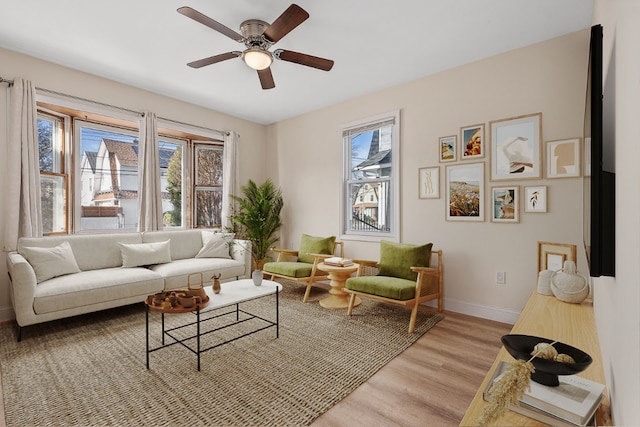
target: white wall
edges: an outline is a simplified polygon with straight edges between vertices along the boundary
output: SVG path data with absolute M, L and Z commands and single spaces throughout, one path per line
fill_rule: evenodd
M 435 247 L 443 249 L 445 266 L 445 308 L 509 322 L 515 321 L 526 300 L 537 285 L 537 241 L 573 243 L 582 249 L 582 182 L 580 178 L 518 181 L 507 181 L 512 185 L 519 185 L 521 194 L 525 185 L 548 185 L 548 213 L 524 213 L 520 203 L 520 224 L 491 223 L 487 209 L 484 223 L 446 221 L 444 189 L 445 164 L 438 162 L 438 137 L 460 133 L 461 127 L 485 122 L 485 139 L 489 138 L 489 121 L 533 113 L 542 112 L 542 139 L 553 140 L 582 136 L 588 56 L 589 31 L 585 30 L 460 67 L 271 125 L 269 129 L 270 151 L 277 152 L 278 161 L 268 173 L 278 177 L 285 198 L 283 246 L 296 248 L 302 233 L 321 235 L 339 235 L 339 211 L 342 155 L 340 124 L 397 109 L 401 110 L 401 241 L 408 243 L 434 242 Z M 418 199 L 418 168 L 426 166 L 440 166 L 441 199 Z M 378 259 L 378 244 L 348 240 L 345 245 L 346 257 Z M 508 183 L 489 181 L 489 155 L 484 157 L 487 195 L 490 187 Z M 495 285 L 495 271 L 506 271 L 507 285 Z M 584 253 L 579 250 L 578 269 L 586 269 Z
M 594 303 L 598 330 L 608 387 L 611 395 L 613 417 L 615 425 L 625 426 L 640 425 L 640 315 L 640 225 L 640 201 L 638 189 L 640 175 L 637 161 L 640 157 L 640 145 L 638 141 L 638 122 L 640 118 L 640 44 L 640 4 L 636 1 L 617 0 L 613 1 L 596 0 L 594 4 L 594 24 L 601 24 L 603 28 L 605 82 L 609 79 L 606 73 L 615 72 L 615 112 L 616 220 L 616 278 L 598 278 L 594 282 Z
M 136 111 L 154 111 L 158 117 L 219 130 L 232 130 L 239 133 L 240 182 L 244 183 L 250 178 L 260 182 L 266 178 L 265 150 L 266 132 L 265 126 L 226 115 L 215 111 L 135 88 L 4 49 L 0 49 L 0 76 L 6 79 L 20 77 L 31 80 L 38 87 Z M 7 119 L 8 99 L 6 85 L 2 84 L 0 88 L 0 200 L 4 200 L 7 186 L 6 169 L 7 131 Z M 9 295 L 9 287 L 6 263 L 2 261 L 0 265 L 0 321 L 14 318 Z M 0 242 L 4 241 L 5 228 L 4 209 L 0 209 Z M 7 254 L 3 253 L 3 260 Z

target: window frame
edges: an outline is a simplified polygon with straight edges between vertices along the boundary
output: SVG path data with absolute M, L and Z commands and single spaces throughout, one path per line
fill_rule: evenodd
M 342 179 L 340 203 L 340 221 L 341 239 L 378 242 L 382 240 L 399 241 L 400 233 L 400 127 L 400 110 L 395 110 L 343 124 L 340 129 L 343 152 L 342 165 Z M 351 179 L 352 165 L 351 167 L 352 152 L 351 136 L 370 130 L 374 130 L 378 126 L 387 123 L 392 126 L 391 139 L 391 173 L 389 178 L 374 178 L 358 180 Z M 389 231 L 375 231 L 353 230 L 349 229 L 352 212 L 352 208 L 349 189 L 355 183 L 370 184 L 383 181 L 389 183 L 389 196 L 391 200 L 389 208 L 390 220 Z

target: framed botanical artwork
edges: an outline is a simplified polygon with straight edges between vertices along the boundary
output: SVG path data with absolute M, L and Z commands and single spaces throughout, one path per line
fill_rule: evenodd
M 547 186 L 528 186 L 524 187 L 525 205 L 525 212 L 543 213 L 547 211 Z
M 460 134 L 461 138 L 461 146 L 460 151 L 462 160 L 466 160 L 484 157 L 485 151 L 484 128 L 484 124 L 479 124 L 477 125 L 473 125 L 461 128 Z
M 455 134 L 451 136 L 445 136 L 439 138 L 440 156 L 440 162 L 452 162 L 457 160 L 457 138 Z
M 542 164 L 541 160 L 542 156 L 541 141 L 542 117 L 541 113 L 526 115 L 490 122 L 491 146 L 491 169 L 490 180 L 507 180 L 541 178 Z
M 549 270 L 557 271 L 562 269 L 564 265 L 564 261 L 571 261 L 576 262 L 576 251 L 577 253 L 576 245 L 571 244 L 544 242 L 538 242 L 538 271 Z
M 546 178 L 563 178 L 580 177 L 581 173 L 580 157 L 581 138 L 571 138 L 571 139 L 548 141 L 546 143 Z
M 491 192 L 491 222 L 510 223 L 519 223 L 519 186 L 506 186 L 504 187 L 492 187 Z
M 436 166 L 437 167 L 425 167 L 419 169 L 419 199 L 439 198 L 440 194 L 439 187 L 440 185 L 439 181 L 440 167 Z
M 446 166 L 446 220 L 455 221 L 484 221 L 484 163 L 468 163 L 470 164 L 450 165 Z

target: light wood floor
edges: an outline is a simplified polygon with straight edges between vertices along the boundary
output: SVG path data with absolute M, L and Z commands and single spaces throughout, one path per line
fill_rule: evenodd
M 457 426 L 461 420 L 501 347 L 500 337 L 510 332 L 512 325 L 505 324 L 455 313 L 445 312 L 445 319 L 441 321 L 411 346 L 385 366 L 360 387 L 316 420 L 311 427 L 366 426 L 384 427 L 389 426 Z
M 312 427 L 367 426 L 383 427 L 390 426 L 457 426 L 501 347 L 500 337 L 510 332 L 512 326 L 455 313 L 445 312 L 445 318 L 424 335 L 419 340 L 380 370 L 365 383 L 314 422 Z M 0 427 L 6 427 L 3 402 L 0 372 Z

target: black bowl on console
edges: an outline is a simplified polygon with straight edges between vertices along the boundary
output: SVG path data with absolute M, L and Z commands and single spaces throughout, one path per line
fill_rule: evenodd
M 553 346 L 559 354 L 566 354 L 572 357 L 576 363 L 568 363 L 534 357 L 531 361 L 535 368 L 535 372 L 531 375 L 531 379 L 538 383 L 549 386 L 558 386 L 559 382 L 558 375 L 572 375 L 584 371 L 592 362 L 592 358 L 586 353 L 576 348 L 560 342 L 556 342 Z M 526 335 L 511 334 L 509 335 L 504 335 L 501 340 L 505 348 L 511 356 L 518 360 L 530 360 L 532 357 L 531 353 L 535 345 L 541 343 L 547 343 L 551 344 L 553 340 L 544 338 Z

